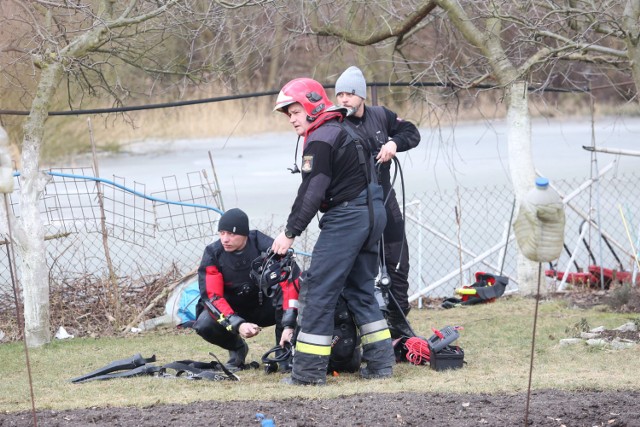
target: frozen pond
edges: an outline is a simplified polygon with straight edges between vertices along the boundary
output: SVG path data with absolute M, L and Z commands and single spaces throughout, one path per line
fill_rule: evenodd
M 162 177 L 176 175 L 179 182 L 190 172 L 211 169 L 208 151 L 212 154 L 225 208 L 240 207 L 252 218 L 264 220 L 269 218 L 284 221 L 295 196 L 301 175 L 293 175 L 287 170 L 293 163 L 297 136 L 292 132 L 268 133 L 247 137 L 216 138 L 195 140 L 178 140 L 161 144 L 152 142 L 134 144 L 126 153 L 100 159 L 100 175 L 109 180 L 114 175 L 126 178 L 127 186 L 135 181 L 146 184 L 147 194 L 163 189 Z M 508 183 L 506 127 L 503 120 L 460 125 L 438 129 L 421 129 L 423 140 L 416 149 L 398 156 L 402 166 L 408 198 L 413 194 L 442 189 L 452 189 L 456 184 L 469 187 Z M 532 122 L 532 143 L 535 167 L 551 180 L 563 178 L 585 178 L 590 176 L 592 154 L 581 147 L 592 144 L 591 122 L 587 120 L 560 121 L 537 119 Z M 602 118 L 595 121 L 595 146 L 640 151 L 640 118 Z M 638 170 L 640 158 L 621 155 L 618 168 L 621 172 Z M 603 168 L 614 159 L 615 155 L 598 153 L 596 157 L 598 167 Z
M 445 278 L 432 296 L 449 296 L 462 281 L 469 282 L 477 268 L 503 271 L 512 276 L 515 271 L 515 244 L 510 244 L 502 262 L 497 252 L 486 259 L 492 264 L 470 264 L 463 274 L 457 274 L 463 257 L 465 263 L 502 241 L 508 223 L 512 205 L 512 195 L 503 188 L 509 181 L 506 127 L 503 121 L 464 124 L 438 129 L 420 129 L 424 139 L 417 148 L 399 156 L 406 184 L 406 200 L 416 202 L 406 210 L 411 258 L 411 294 Z M 210 151 L 226 208 L 240 207 L 249 214 L 252 226 L 272 234 L 283 226 L 300 182 L 300 175 L 293 175 L 286 169 L 293 165 L 297 136 L 292 132 L 266 133 L 249 137 L 225 137 L 195 140 L 149 141 L 133 144 L 120 154 L 101 156 L 99 160 L 100 177 L 108 179 L 118 176 L 117 182 L 133 188 L 135 182 L 145 185 L 145 194 L 156 195 L 164 190 L 163 177 L 175 177 L 181 189 L 196 184 L 187 180 L 204 169 L 211 175 Z M 553 182 L 563 180 L 565 194 L 574 189 L 565 180 L 580 182 L 591 176 L 592 159 L 601 170 L 618 156 L 599 152 L 595 155 L 581 147 L 593 144 L 590 120 L 535 120 L 532 124 L 532 145 L 535 167 Z M 157 272 L 164 263 L 178 263 L 188 270 L 197 265 L 203 246 L 216 237 L 210 221 L 193 221 L 188 208 L 181 216 L 158 222 L 159 227 L 168 231 L 146 246 L 112 246 L 125 272 L 132 260 L 139 264 L 148 263 L 146 271 Z M 616 206 L 622 204 L 633 211 L 637 185 L 628 183 L 610 183 L 597 200 L 598 222 L 620 242 L 627 242 Z M 607 118 L 597 120 L 593 139 L 598 147 L 640 151 L 640 118 Z M 77 235 L 77 254 L 64 248 L 65 257 L 75 260 L 82 256 L 82 249 L 92 254 L 100 241 Z M 572 249 L 576 246 L 581 218 L 570 210 L 572 216 L 566 231 L 566 242 Z M 307 238 L 297 241 L 295 249 L 302 254 L 309 251 L 317 233 L 317 221 L 312 221 Z M 622 174 L 637 171 L 640 157 L 620 156 L 617 170 Z M 453 212 L 458 205 L 467 213 L 458 232 Z M 574 202 L 586 213 L 592 206 L 589 193 Z M 182 221 L 197 228 L 197 237 L 179 227 Z M 161 204 L 154 208 L 154 214 L 159 217 L 168 210 L 167 205 Z M 102 266 L 102 257 L 96 256 L 89 261 L 98 263 L 89 270 L 98 271 Z M 470 253 L 462 257 L 458 249 L 457 238 Z M 599 253 L 598 258 L 606 260 L 604 265 L 616 266 L 614 262 Z M 462 188 L 457 201 L 455 191 L 457 184 Z M 567 259 L 561 259 L 558 265 L 567 266 Z M 77 166 L 91 166 L 87 159 Z M 131 227 L 118 227 L 119 233 Z M 174 196 L 160 197 L 175 200 L 175 192 Z M 580 259 L 582 266 L 589 260 Z M 580 255 L 586 257 L 584 249 Z

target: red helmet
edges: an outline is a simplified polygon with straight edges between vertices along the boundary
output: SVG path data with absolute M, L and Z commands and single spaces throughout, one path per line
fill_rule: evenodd
M 301 104 L 307 113 L 307 120 L 312 121 L 316 119 L 318 115 L 333 106 L 326 94 L 324 87 L 318 82 L 309 78 L 299 78 L 290 81 L 282 88 L 277 98 L 274 111 L 285 112 L 285 107 L 297 102 Z

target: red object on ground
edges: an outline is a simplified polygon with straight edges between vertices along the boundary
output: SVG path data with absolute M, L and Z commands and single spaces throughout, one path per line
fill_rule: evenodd
M 604 286 L 608 289 L 612 282 L 623 283 L 631 283 L 632 277 L 633 277 L 631 272 L 621 271 L 605 268 L 595 265 L 590 265 L 587 272 L 574 272 L 566 273 L 550 269 L 545 270 L 545 276 L 559 280 L 563 279 L 565 274 L 567 274 L 566 282 L 573 284 L 587 284 L 594 287 L 599 287 L 601 275 L 600 271 L 602 268 L 602 276 L 604 280 Z M 636 286 L 640 285 L 640 273 L 636 278 Z

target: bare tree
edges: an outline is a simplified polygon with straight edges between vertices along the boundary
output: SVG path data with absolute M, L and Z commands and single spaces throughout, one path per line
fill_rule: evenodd
M 518 203 L 533 185 L 535 172 L 532 154 L 529 97 L 531 83 L 545 88 L 557 74 L 565 76 L 565 85 L 578 85 L 574 75 L 568 74 L 569 64 L 576 60 L 597 63 L 615 63 L 623 59 L 639 62 L 632 55 L 638 52 L 640 6 L 637 1 L 608 0 L 533 1 L 501 0 L 485 1 L 430 0 L 426 1 L 389 2 L 385 1 L 367 2 L 366 6 L 375 16 L 360 13 L 365 6 L 350 2 L 314 2 L 315 8 L 308 19 L 310 32 L 358 46 L 389 46 L 388 56 L 380 60 L 390 64 L 389 75 L 406 76 L 412 81 L 424 76 L 437 77 L 443 84 L 462 89 L 476 87 L 483 83 L 503 88 L 507 112 L 509 169 L 516 198 Z M 535 293 L 537 266 L 520 255 L 518 261 L 518 277 L 522 294 Z M 627 47 L 623 51 L 612 42 L 603 44 L 603 34 L 623 40 Z
M 407 44 L 407 38 L 424 36 L 423 28 L 434 15 L 438 19 L 436 7 L 440 7 L 465 40 L 479 50 L 481 57 L 477 55 L 466 58 L 464 62 L 457 61 L 445 62 L 439 67 L 444 70 L 441 78 L 447 83 L 453 83 L 460 86 L 472 86 L 492 77 L 507 89 L 507 94 L 509 133 L 509 163 L 511 167 L 511 175 L 516 194 L 520 197 L 530 188 L 534 175 L 534 170 L 530 145 L 530 124 L 529 119 L 526 77 L 529 65 L 524 64 L 522 69 L 518 69 L 512 58 L 503 46 L 505 40 L 501 20 L 494 16 L 495 10 L 486 9 L 486 2 L 468 2 L 468 7 L 473 9 L 473 20 L 459 2 L 452 0 L 419 1 L 414 7 L 405 9 L 404 14 L 384 15 L 381 20 L 387 25 L 370 26 L 364 31 L 353 31 L 353 27 L 342 27 L 326 22 L 319 23 L 315 21 L 314 31 L 319 34 L 337 37 L 357 45 L 363 45 L 379 43 L 390 39 L 394 40 L 394 50 L 402 55 L 396 58 L 399 62 L 410 62 L 416 66 L 420 65 L 426 68 L 432 68 L 440 55 L 436 52 L 427 58 L 408 57 L 412 51 L 402 49 L 402 43 Z M 520 269 L 519 278 L 521 283 L 528 283 L 532 272 Z M 495 2 L 489 2 L 489 7 L 495 6 Z M 527 290 L 523 285 L 522 289 L 526 294 Z M 522 57 L 518 56 L 516 60 L 521 61 Z
M 50 342 L 49 297 L 44 240 L 44 230 L 39 211 L 39 200 L 48 177 L 40 169 L 39 157 L 49 110 L 63 82 L 68 104 L 73 108 L 81 107 L 89 96 L 100 96 L 119 106 L 132 92 L 152 91 L 164 81 L 178 82 L 186 85 L 227 71 L 229 60 L 220 61 L 216 55 L 228 47 L 225 31 L 229 30 L 228 11 L 269 4 L 269 0 L 208 1 L 198 0 L 130 0 L 126 1 L 104 0 L 15 0 L 0 3 L 4 41 L 0 48 L 0 61 L 4 66 L 4 83 L 24 92 L 23 101 L 31 111 L 24 124 L 21 160 L 20 216 L 17 221 L 14 236 L 19 257 L 24 299 L 25 335 L 29 346 L 38 346 Z M 243 57 L 233 54 L 234 71 L 249 59 L 250 49 L 242 42 L 242 49 L 248 49 Z
M 521 200 L 533 183 L 534 167 L 531 151 L 530 115 L 528 105 L 528 81 L 545 88 L 553 80 L 561 80 L 562 84 L 572 87 L 588 82 L 595 77 L 601 79 L 607 76 L 606 67 L 622 69 L 629 67 L 637 88 L 640 81 L 640 49 L 638 45 L 640 34 L 640 3 L 632 0 L 604 0 L 536 1 L 522 2 L 518 1 L 462 2 L 451 0 L 435 0 L 461 35 L 478 50 L 487 61 L 487 77 L 493 78 L 506 90 L 509 158 L 510 173 L 517 200 Z M 520 254 L 518 258 L 518 275 L 523 294 L 535 294 L 536 266 Z M 579 76 L 569 71 L 575 62 L 597 64 L 605 67 L 587 76 Z
M 538 37 L 556 41 L 566 47 L 565 52 L 558 53 L 559 57 L 572 62 L 592 64 L 598 67 L 599 71 L 584 78 L 588 82 L 597 79 L 606 79 L 611 70 L 619 71 L 627 79 L 631 77 L 636 93 L 640 87 L 640 3 L 633 0 L 569 0 L 562 2 L 539 2 L 537 7 L 545 11 L 546 15 L 560 20 L 565 25 L 539 27 Z M 635 93 L 631 94 L 624 89 L 628 84 L 619 85 L 620 81 L 611 81 L 610 87 L 619 90 L 623 98 L 638 100 Z M 569 76 L 564 75 L 567 81 Z

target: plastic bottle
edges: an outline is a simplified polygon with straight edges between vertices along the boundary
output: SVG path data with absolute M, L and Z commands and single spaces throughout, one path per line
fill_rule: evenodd
M 540 176 L 535 183 L 535 188 L 528 192 L 521 203 L 518 214 L 514 223 L 514 230 L 517 242 L 524 256 L 533 261 L 540 262 L 549 262 L 558 258 L 562 250 L 564 241 L 565 212 L 561 197 L 556 191 L 549 187 L 549 179 Z

